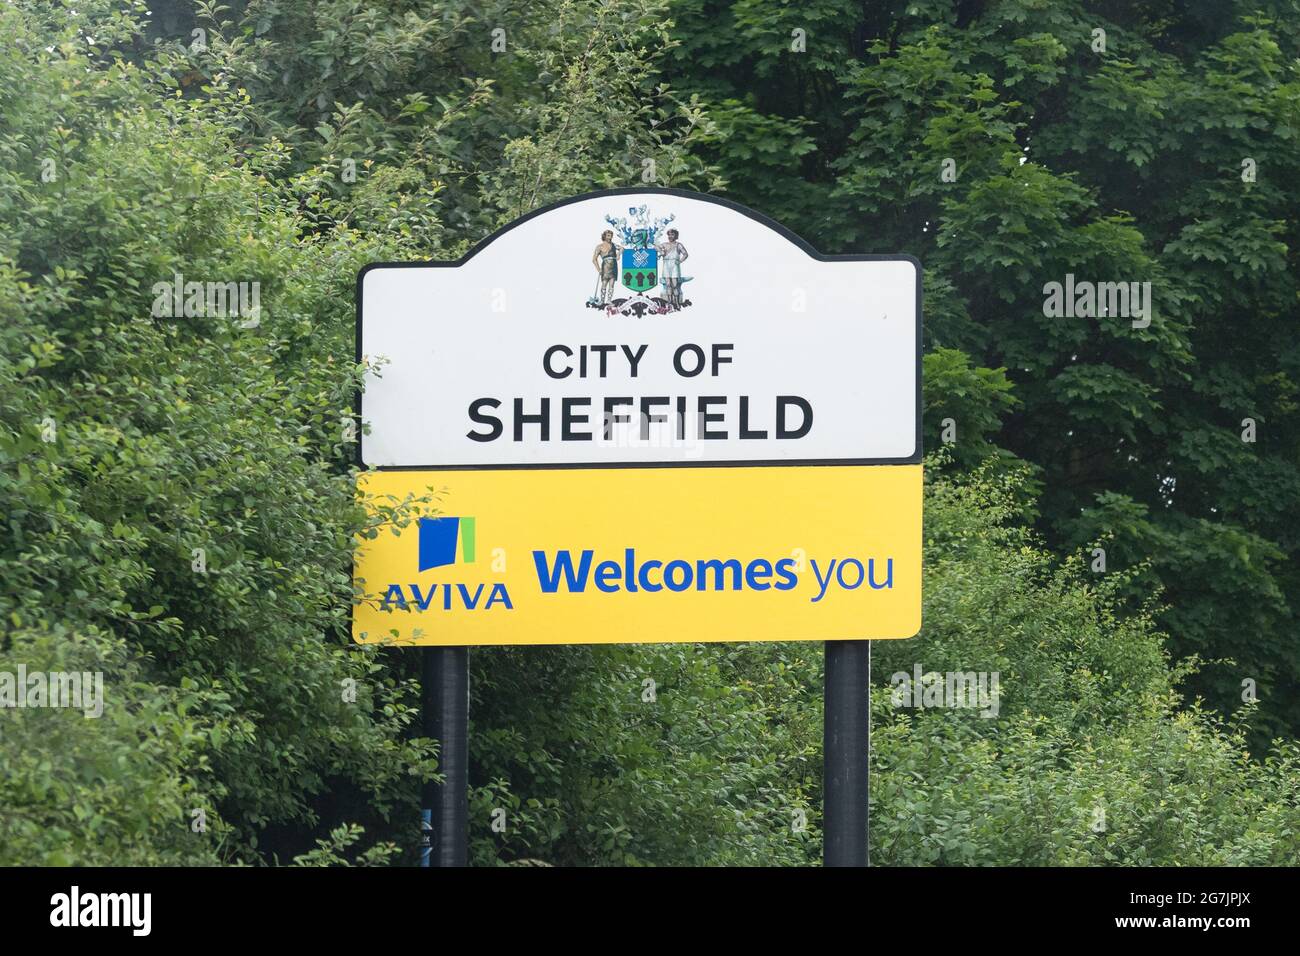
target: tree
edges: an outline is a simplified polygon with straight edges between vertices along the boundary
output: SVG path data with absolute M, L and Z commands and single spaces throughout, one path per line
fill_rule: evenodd
M 1280 2 L 1253 16 L 1244 5 L 1017 3 L 800 4 L 559 0 L 504 17 L 505 7 L 343 0 L 209 4 L 83 0 L 73 7 L 29 1 L 0 5 L 0 499 L 0 668 L 102 674 L 104 716 L 47 708 L 0 710 L 0 863 L 409 862 L 419 786 L 436 772 L 436 746 L 416 729 L 410 655 L 353 647 L 347 629 L 354 541 L 429 505 L 415 499 L 368 512 L 356 498 L 349 411 L 364 370 L 352 360 L 352 282 L 366 261 L 455 256 L 513 216 L 564 194 L 643 180 L 712 189 L 724 177 L 735 196 L 794 226 L 825 251 L 914 252 L 927 264 L 926 432 L 933 448 L 951 418 L 957 440 L 928 462 L 925 627 L 918 640 L 876 646 L 873 855 L 878 863 L 1281 863 L 1296 855 L 1296 747 L 1263 739 L 1296 719 L 1278 696 L 1298 667 L 1286 635 L 1293 603 L 1294 348 L 1279 332 L 1290 315 L 1295 33 Z M 472 842 L 476 862 L 814 864 L 819 858 L 821 657 L 813 644 L 491 649 L 474 655 Z M 1044 312 L 1044 284 L 1075 276 L 1151 281 L 1158 293 L 1150 326 L 1111 314 L 1073 319 Z M 924 669 L 1000 675 L 998 714 L 895 705 L 891 672 Z M 1239 669 L 1166 660 L 1165 630 L 1177 656 L 1236 654 Z M 1187 686 L 1213 691 L 1227 721 L 1176 699 Z M 1264 699 L 1238 707 L 1236 678 L 1255 675 Z M 1095 576 L 1079 550 L 1101 540 L 1109 572 Z
M 1262 699 L 1256 743 L 1300 727 L 1300 662 L 1295 645 L 1297 462 L 1295 303 L 1297 36 L 1295 3 L 912 2 L 869 6 L 831 0 L 793 6 L 769 1 L 674 2 L 676 47 L 670 75 L 684 90 L 697 92 L 720 129 L 709 153 L 735 197 L 774 212 L 825 252 L 912 252 L 926 265 L 926 336 L 931 349 L 959 349 L 988 370 L 1005 369 L 1016 405 L 948 391 L 949 381 L 927 378 L 927 406 L 943 408 L 958 426 L 953 465 L 967 469 L 985 456 L 984 440 L 1034 464 L 1042 490 L 1040 528 L 1059 555 L 1080 554 L 1105 539 L 1110 570 L 1143 567 L 1131 590 L 1135 602 L 1161 591 L 1167 604 L 1160 616 L 1178 654 L 1214 660 L 1190 685 L 1225 713 L 1240 703 L 1243 680 L 1253 681 Z M 1089 314 L 1051 314 L 1049 285 L 1088 282 L 1150 283 L 1150 315 L 1094 304 Z M 939 422 L 927 414 L 927 442 L 937 446 Z M 792 48 L 791 32 L 806 33 L 806 50 Z M 1003 418 L 998 430 L 986 425 L 990 406 Z

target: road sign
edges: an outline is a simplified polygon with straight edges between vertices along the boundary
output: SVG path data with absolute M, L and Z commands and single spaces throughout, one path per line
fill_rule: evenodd
M 540 210 L 499 231 L 457 262 L 375 264 L 358 279 L 358 356 L 371 366 L 358 410 L 363 423 L 361 492 L 377 505 L 432 491 L 438 506 L 359 543 L 354 573 L 366 599 L 354 611 L 356 640 L 432 645 L 747 640 L 842 640 L 909 637 L 919 629 L 921 583 L 920 270 L 907 256 L 822 256 L 775 223 L 729 202 L 677 190 L 639 189 L 590 194 Z

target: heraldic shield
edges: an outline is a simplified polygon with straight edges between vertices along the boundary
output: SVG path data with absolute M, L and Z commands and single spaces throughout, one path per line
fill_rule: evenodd
M 658 284 L 658 252 L 653 248 L 635 247 L 624 249 L 622 253 L 621 274 L 622 284 L 631 291 L 644 294 Z

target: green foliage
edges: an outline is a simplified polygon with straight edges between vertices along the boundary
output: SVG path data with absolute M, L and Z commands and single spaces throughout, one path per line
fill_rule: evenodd
M 925 628 L 915 641 L 875 644 L 872 770 L 872 860 L 880 865 L 1286 865 L 1300 853 L 1297 746 L 1284 742 L 1262 763 L 1250 758 L 1243 721 L 1254 707 L 1228 725 L 1196 708 L 1179 710 L 1175 686 L 1187 668 L 1170 669 L 1150 615 L 1123 613 L 1121 595 L 1133 575 L 1108 575 L 1099 586 L 1080 562 L 1058 565 L 1015 520 L 1020 478 L 1008 475 L 932 486 L 927 503 Z M 999 672 L 999 708 L 996 717 L 981 717 L 978 710 L 893 707 L 893 673 L 911 674 L 918 663 L 924 672 Z
M 955 434 L 949 448 L 951 461 L 961 467 L 970 469 L 1005 453 L 989 440 L 1000 428 L 1005 414 L 1019 404 L 1003 368 L 995 369 L 973 367 L 967 354 L 956 349 L 938 348 L 923 357 L 924 419 L 926 434 L 943 438 L 946 420 L 951 420 Z
M 346 421 L 363 371 L 352 359 L 352 282 L 366 261 L 454 257 L 512 217 L 567 194 L 644 181 L 731 192 L 833 252 L 912 252 L 926 264 L 925 436 L 933 449 L 948 417 L 958 440 L 927 464 L 925 630 L 913 641 L 876 644 L 871 838 L 875 863 L 1273 864 L 1296 858 L 1297 775 L 1296 728 L 1300 657 L 1295 648 L 1300 352 L 1284 331 L 1295 314 L 1297 31 L 1293 5 L 1047 2 L 778 3 L 773 0 L 555 0 L 531 5 L 395 0 L 155 0 L 0 3 L 0 668 L 102 673 L 104 715 L 45 708 L 0 711 L 0 863 L 381 865 L 410 862 L 420 786 L 436 774 L 436 746 L 417 731 L 411 655 L 350 645 L 352 544 L 429 502 L 358 503 Z M 773 644 L 494 648 L 473 654 L 471 854 L 477 864 L 816 864 L 820 855 L 822 657 L 816 644 Z M 1152 281 L 1156 318 L 1143 330 L 1116 316 L 1074 320 L 1044 315 L 1043 286 L 1066 276 Z M 893 707 L 890 675 L 923 669 L 998 672 L 999 714 Z M 158 311 L 156 285 L 184 281 L 259 282 L 259 320 Z M 1091 575 L 1084 554 L 1105 546 L 1112 573 Z M 1259 682 L 1261 704 L 1239 708 L 1241 677 Z M 1202 691 L 1226 719 L 1180 702 Z M 1244 417 L 1257 420 L 1259 442 L 1239 441 Z M 1099 24 L 1111 42 L 1104 56 L 1088 45 Z M 1258 181 L 1241 182 L 1242 157 L 1257 161 Z
M 965 352 L 976 375 L 1003 370 L 1018 403 L 993 407 L 969 375 L 928 377 L 951 368 L 954 358 L 927 359 L 926 402 L 926 443 L 937 447 L 942 417 L 955 419 L 961 439 L 949 450 L 960 469 L 1008 453 L 1035 465 L 1042 482 L 1040 529 L 1055 552 L 1069 555 L 1103 534 L 1128 543 L 1111 567 L 1144 568 L 1134 592 L 1169 598 L 1160 619 L 1178 653 L 1222 661 L 1193 677 L 1188 687 L 1225 714 L 1237 705 L 1243 678 L 1259 682 L 1261 714 L 1254 743 L 1300 728 L 1300 663 L 1293 640 L 1299 603 L 1300 427 L 1295 396 L 1300 350 L 1292 334 L 1300 291 L 1293 253 L 1300 214 L 1300 20 L 1295 0 L 1195 3 L 1008 0 L 955 4 L 933 0 L 871 5 L 831 0 L 793 6 L 776 0 L 673 0 L 676 48 L 668 72 L 740 146 L 709 145 L 734 198 L 778 211 L 784 223 L 827 252 L 909 252 L 926 264 L 926 345 Z M 1150 282 L 1155 306 L 1149 326 L 1134 328 L 1128 316 L 1069 318 L 1045 315 L 1046 285 L 1069 275 L 1090 282 Z M 807 53 L 792 52 L 790 31 L 807 30 Z M 1249 539 L 1252 559 L 1218 563 Z M 1247 418 L 1257 423 L 1257 442 L 1239 440 Z M 1107 508 L 1108 496 L 1121 496 L 1132 509 Z M 1105 50 L 1094 49 L 1096 29 L 1105 30 Z
M 472 857 L 479 862 L 537 857 L 560 864 L 671 865 L 799 865 L 817 861 L 820 851 L 813 822 L 803 833 L 791 830 L 797 813 L 814 822 L 819 808 L 821 698 L 807 690 L 820 684 L 821 654 L 817 645 L 760 644 L 752 645 L 683 645 L 497 649 L 474 654 L 471 750 L 482 786 L 475 789 Z M 497 806 L 506 810 L 504 834 L 491 831 L 489 813 Z
M 372 846 L 356 856 L 355 860 L 350 860 L 345 853 L 361 839 L 364 832 L 362 828 L 353 823 L 331 830 L 327 839 L 318 840 L 316 848 L 293 859 L 294 866 L 375 866 L 389 864 L 400 851 L 396 844 L 388 843 Z
M 0 732 L 0 760 L 11 787 L 4 816 L 49 824 L 23 827 L 10 847 L 26 859 L 116 863 L 256 858 L 260 833 L 279 827 L 287 850 L 307 840 L 325 806 L 351 793 L 370 823 L 412 813 L 419 780 L 431 771 L 428 743 L 407 739 L 414 714 L 405 678 L 347 642 L 351 543 L 367 520 L 357 501 L 342 428 L 358 373 L 350 360 L 351 280 L 362 263 L 392 250 L 344 229 L 312 237 L 294 206 L 266 179 L 275 151 L 258 149 L 237 167 L 227 163 L 238 96 L 216 89 L 206 100 L 167 99 L 149 74 L 79 41 L 87 24 L 112 24 L 130 36 L 120 17 L 90 3 L 68 18 L 59 37 L 36 36 L 23 13 L 0 8 L 0 89 L 11 95 L 0 122 L 0 150 L 10 158 L 0 176 L 2 344 L 0 352 L 0 496 L 7 523 L 0 545 L 0 659 L 15 666 L 33 655 L 58 660 L 58 636 L 77 640 L 105 674 L 105 718 L 25 713 L 23 734 Z M 171 284 L 177 272 L 197 281 L 260 281 L 262 310 L 255 328 L 236 316 L 155 316 L 153 283 Z M 44 731 L 66 743 L 42 761 L 22 744 Z M 83 781 L 73 796 L 50 789 L 53 776 Z M 207 812 L 207 831 L 191 831 L 194 809 Z M 357 703 L 344 702 L 344 681 L 357 683 Z M 54 157 L 53 180 L 40 176 L 46 157 Z
M 288 144 L 290 165 L 317 194 L 310 202 L 322 222 L 343 222 L 421 240 L 423 254 L 463 252 L 470 242 L 529 210 L 578 191 L 650 180 L 665 185 L 708 187 L 712 179 L 691 148 L 710 128 L 697 103 L 655 80 L 656 62 L 672 47 L 662 2 L 635 4 L 565 0 L 542 4 L 328 0 L 242 0 L 224 6 L 173 2 L 173 23 L 159 39 L 172 81 L 190 97 L 207 96 L 216 85 L 236 85 L 248 100 L 235 114 L 240 151 L 265 144 Z M 184 45 L 191 28 L 207 30 L 205 50 Z M 355 184 L 344 177 L 344 162 L 355 164 Z M 382 216 L 376 187 L 389 206 Z
M 89 718 L 77 709 L 35 708 L 4 711 L 0 736 L 0 864 L 61 866 L 74 864 L 99 866 L 213 864 L 229 830 L 213 812 L 210 795 L 214 786 L 210 739 L 225 723 L 196 717 L 191 711 L 205 703 L 193 688 L 176 688 L 151 682 L 124 642 L 92 630 L 80 635 L 59 625 L 37 628 L 9 629 L 0 656 L 0 671 L 16 675 L 20 664 L 30 672 L 105 673 L 102 716 Z M 205 834 L 191 831 L 193 809 L 207 810 L 210 826 Z
M 350 562 L 354 539 L 419 503 L 405 502 L 369 517 L 356 499 L 351 443 L 343 431 L 362 372 L 352 360 L 352 282 L 364 263 L 437 254 L 449 258 L 509 217 L 557 196 L 639 177 L 650 159 L 658 176 L 687 184 L 704 168 L 688 149 L 703 128 L 697 109 L 646 78 L 667 40 L 661 7 L 569 2 L 514 18 L 496 83 L 459 78 L 492 72 L 495 54 L 464 39 L 488 14 L 436 4 L 237 3 L 227 7 L 161 1 L 152 20 L 144 5 L 95 0 L 73 6 L 0 5 L 0 387 L 0 499 L 7 517 L 0 548 L 0 662 L 9 669 L 59 654 L 60 640 L 73 640 L 104 667 L 107 718 L 30 711 L 0 736 L 8 860 L 144 863 L 296 859 L 308 863 L 387 860 L 390 842 L 408 847 L 421 783 L 434 773 L 433 744 L 416 734 L 410 658 L 349 644 Z M 178 281 L 259 283 L 258 319 L 169 312 L 154 286 Z M 42 732 L 67 742 L 56 760 L 22 748 Z M 357 847 L 359 822 L 377 849 Z M 201 809 L 207 829 L 190 826 Z

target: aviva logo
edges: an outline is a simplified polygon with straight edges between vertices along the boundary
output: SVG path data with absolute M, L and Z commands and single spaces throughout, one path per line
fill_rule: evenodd
M 497 607 L 514 610 L 505 582 L 471 584 L 452 582 L 435 583 L 391 583 L 387 587 L 379 608 L 385 611 L 397 610 L 423 612 L 432 608 L 445 611 L 466 610 L 487 610 Z M 417 572 L 446 567 L 476 563 L 476 519 L 472 517 L 440 517 L 418 519 Z
M 422 572 L 434 568 L 455 564 L 458 545 L 462 564 L 471 564 L 475 562 L 476 539 L 476 519 L 472 517 L 435 517 L 419 519 L 418 534 L 418 570 Z

